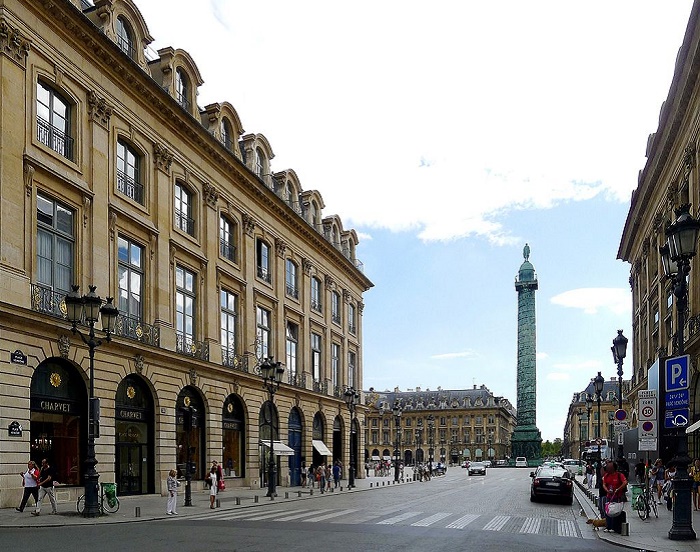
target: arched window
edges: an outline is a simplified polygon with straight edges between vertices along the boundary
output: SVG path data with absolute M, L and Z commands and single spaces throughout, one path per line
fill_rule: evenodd
M 176 71 L 176 99 L 180 105 L 188 111 L 190 111 L 190 90 L 188 78 L 182 69 L 178 68 Z
M 264 175 L 264 162 L 265 160 L 263 152 L 260 148 L 256 148 L 255 153 L 256 158 L 255 159 L 255 173 L 262 179 Z
M 192 202 L 192 195 L 182 183 L 175 183 L 174 197 L 175 227 L 180 230 L 194 237 L 194 224 Z
M 220 140 L 226 149 L 231 150 L 232 148 L 232 144 L 231 142 L 232 138 L 231 126 L 227 118 L 222 118 L 220 126 Z
M 286 259 L 285 277 L 286 287 L 286 295 L 296 299 L 298 299 L 299 295 L 298 289 L 297 276 L 298 269 L 296 263 L 290 259 Z
M 130 58 L 135 59 L 134 35 L 129 24 L 124 17 L 120 16 L 117 19 L 116 24 L 117 44 L 122 51 L 127 54 Z
M 233 262 L 236 262 L 236 225 L 226 216 L 222 215 L 220 218 L 220 252 L 221 256 Z
M 37 85 L 37 140 L 69 160 L 73 161 L 74 139 L 72 135 L 71 120 L 72 112 L 71 105 L 53 89 L 39 81 Z

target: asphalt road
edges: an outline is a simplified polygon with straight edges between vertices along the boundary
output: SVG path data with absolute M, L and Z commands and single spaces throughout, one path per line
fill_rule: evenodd
M 379 550 L 384 551 L 422 551 L 505 550 L 509 552 L 608 551 L 614 547 L 597 539 L 579 514 L 578 505 L 531 503 L 529 499 L 529 469 L 493 468 L 484 476 L 469 477 L 463 468 L 451 468 L 446 475 L 428 482 L 407 484 L 353 493 L 335 493 L 303 501 L 269 503 L 237 511 L 203 511 L 192 516 L 124 524 L 36 529 L 3 529 L 0 533 L 0 551 L 49 550 L 53 552 L 90 550 L 99 552 L 128 551 L 168 552 L 173 551 L 283 551 L 288 552 L 326 550 L 334 552 Z

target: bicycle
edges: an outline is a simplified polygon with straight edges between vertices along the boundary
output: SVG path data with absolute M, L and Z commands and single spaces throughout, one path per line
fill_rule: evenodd
M 647 520 L 650 516 L 651 512 L 653 512 L 655 517 L 658 518 L 658 513 L 656 501 L 652 490 L 647 482 L 643 487 L 642 491 L 636 498 L 634 502 L 633 507 L 637 512 L 641 520 Z
M 108 513 L 116 513 L 119 509 L 119 500 L 116 494 L 116 483 L 105 482 L 100 484 L 99 503 L 101 514 Z M 85 495 L 81 495 L 78 499 L 76 504 L 77 512 L 82 515 L 85 507 Z

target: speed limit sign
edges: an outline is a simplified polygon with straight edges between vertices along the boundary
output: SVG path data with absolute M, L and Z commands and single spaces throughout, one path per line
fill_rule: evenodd
M 651 398 L 639 398 L 639 420 L 642 421 L 648 420 L 653 421 L 657 420 L 657 410 L 658 412 L 657 404 L 657 400 L 656 396 Z

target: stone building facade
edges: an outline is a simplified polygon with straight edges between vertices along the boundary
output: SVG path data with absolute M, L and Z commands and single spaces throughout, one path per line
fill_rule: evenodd
M 223 462 L 230 485 L 265 486 L 265 448 L 271 433 L 287 456 L 278 457 L 280 483 L 298 484 L 302 463 L 340 460 L 348 466 L 352 427 L 355 451 L 364 449 L 357 419 L 352 421 L 342 395 L 346 387 L 362 388 L 362 294 L 372 286 L 356 256 L 357 235 L 336 216 L 323 216 L 324 200 L 317 191 L 303 189 L 294 170 L 272 171 L 273 148 L 261 133 L 244 133 L 238 114 L 228 101 L 199 107 L 196 93 L 203 80 L 193 59 L 183 49 L 165 48 L 149 55 L 151 35 L 136 5 L 130 0 L 63 0 L 43 1 L 7 0 L 0 5 L 0 74 L 5 92 L 0 97 L 2 147 L 0 163 L 0 506 L 16 506 L 22 491 L 17 474 L 28 459 L 47 457 L 58 470 L 59 498 L 68 500 L 80 493 L 86 453 L 89 376 L 88 349 L 66 320 L 65 296 L 76 283 L 84 294 L 92 284 L 102 296 L 112 297 L 120 312 L 114 335 L 95 350 L 94 393 L 100 400 L 100 430 L 95 447 L 101 481 L 117 481 L 119 494 L 161 493 L 169 469 L 182 466 L 189 448 L 200 480 L 212 459 Z M 271 405 L 256 368 L 269 355 L 284 363 L 284 381 Z M 182 406 L 196 408 L 190 433 L 183 427 Z
M 365 391 L 365 403 L 368 409 L 365 424 L 365 462 L 394 459 L 398 444 L 399 456 L 406 465 L 431 461 L 457 464 L 465 460 L 494 460 L 506 459 L 510 454 L 511 440 L 516 424 L 516 412 L 509 400 L 495 395 L 484 385 L 478 387 L 474 385 L 473 389 L 457 390 L 424 390 L 418 389 L 401 391 L 397 388 L 392 392 Z M 392 410 L 397 405 L 401 406 L 401 414 L 397 421 Z

